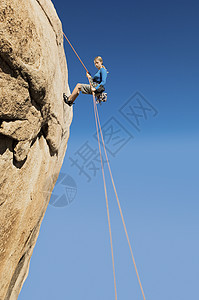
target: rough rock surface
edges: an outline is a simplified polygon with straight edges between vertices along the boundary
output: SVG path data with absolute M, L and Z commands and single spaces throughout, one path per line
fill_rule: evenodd
M 30 259 L 38 236 L 41 223 L 48 204 L 49 199 L 63 162 L 69 136 L 69 129 L 72 119 L 72 109 L 63 102 L 63 92 L 69 94 L 67 67 L 63 46 L 62 27 L 51 0 L 0 0 L 0 7 L 0 300 L 17 299 L 22 286 L 28 273 Z

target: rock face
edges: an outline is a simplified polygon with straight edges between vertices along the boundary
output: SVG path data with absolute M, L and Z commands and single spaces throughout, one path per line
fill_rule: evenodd
M 0 0 L 0 7 L 0 300 L 17 299 L 23 283 L 27 277 L 30 259 L 38 236 L 41 223 L 48 204 L 49 199 L 63 162 L 69 136 L 69 129 L 72 119 L 72 108 L 63 103 L 63 92 L 69 94 L 67 67 L 63 46 L 62 27 L 51 0 Z

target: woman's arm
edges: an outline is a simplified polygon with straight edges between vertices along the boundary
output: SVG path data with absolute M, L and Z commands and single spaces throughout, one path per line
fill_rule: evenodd
M 107 77 L 107 73 L 106 69 L 102 68 L 100 70 L 102 78 L 101 82 L 94 88 L 97 89 L 98 89 L 100 85 L 105 85 Z

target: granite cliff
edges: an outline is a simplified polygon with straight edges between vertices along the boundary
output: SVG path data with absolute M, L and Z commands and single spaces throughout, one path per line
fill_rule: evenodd
M 49 199 L 63 162 L 69 136 L 69 130 L 72 119 L 72 108 L 63 103 L 63 92 L 69 94 L 67 66 L 63 46 L 62 26 L 51 0 L 1 0 L 0 5 L 0 300 L 17 299 L 22 286 L 28 273 L 30 259 L 39 233 L 41 223 L 48 205 Z

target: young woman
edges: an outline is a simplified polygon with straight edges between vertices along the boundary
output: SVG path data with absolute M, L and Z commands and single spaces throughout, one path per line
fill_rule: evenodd
M 105 90 L 104 87 L 107 77 L 107 71 L 104 65 L 103 66 L 103 61 L 101 57 L 100 56 L 96 56 L 94 60 L 95 67 L 99 70 L 97 72 L 92 79 L 91 75 L 88 73 L 86 73 L 86 75 L 90 80 L 92 86 L 91 88 L 90 84 L 84 84 L 78 83 L 74 89 L 72 93 L 69 97 L 64 94 L 63 93 L 65 104 L 66 102 L 69 106 L 73 105 L 73 104 L 75 100 L 78 96 L 80 92 L 80 91 L 84 94 L 92 94 L 92 92 L 95 92 L 96 97 L 97 96 L 102 92 Z

